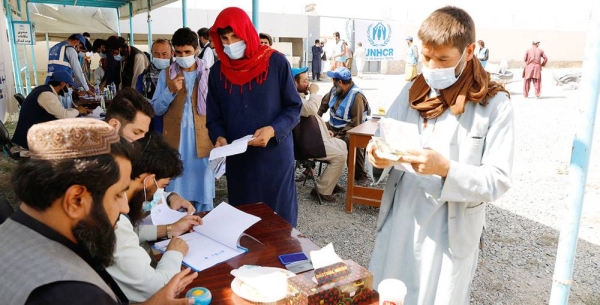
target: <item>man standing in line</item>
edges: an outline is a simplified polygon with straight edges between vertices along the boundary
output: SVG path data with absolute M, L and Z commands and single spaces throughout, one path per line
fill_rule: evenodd
M 363 72 L 364 66 L 366 62 L 366 51 L 362 46 L 362 42 L 358 42 L 357 46 L 358 46 L 353 55 L 357 65 L 357 77 L 362 78 L 363 76 Z
M 268 46 L 260 43 L 258 34 L 246 12 L 236 7 L 229 7 L 219 13 L 210 32 L 221 63 L 214 66 L 209 78 L 209 91 L 207 99 L 207 125 L 211 139 L 217 148 L 250 134 L 254 139 L 248 142 L 248 148 L 245 153 L 227 157 L 227 180 L 229 203 L 234 206 L 251 203 L 264 202 L 293 226 L 297 225 L 298 203 L 294 174 L 295 170 L 294 161 L 292 130 L 298 122 L 302 103 L 295 87 L 289 63 L 283 54 Z
M 344 43 L 346 50 L 346 56 L 345 67 L 352 71 L 353 59 L 353 50 L 345 40 Z
M 417 76 L 417 69 L 418 59 L 419 55 L 417 46 L 413 42 L 413 37 L 408 35 L 406 39 L 408 46 L 407 55 L 406 55 L 405 78 L 406 81 L 410 81 Z
M 315 81 L 320 81 L 321 65 L 321 58 L 323 53 L 323 49 L 318 39 L 315 40 L 315 45 L 313 45 L 311 50 L 312 52 L 312 80 Z
M 205 27 L 198 30 L 198 34 L 200 42 L 200 46 L 202 50 L 199 56 L 199 58 L 205 62 L 207 68 L 210 69 L 216 61 L 216 57 L 210 43 L 209 29 Z
M 529 91 L 530 87 L 530 83 L 533 82 L 535 90 L 535 97 L 540 99 L 541 91 L 542 74 L 541 76 L 542 69 L 547 63 L 548 60 L 543 50 L 539 48 L 540 40 L 533 40 L 531 48 L 527 50 L 525 55 L 524 60 L 526 66 L 523 72 L 524 86 L 523 97 L 528 98 Z
M 346 46 L 345 42 L 340 39 L 340 33 L 338 32 L 334 32 L 333 35 L 334 37 L 336 42 L 334 50 L 334 53 L 332 57 L 331 69 L 329 70 L 333 71 L 340 67 L 344 67 L 345 66 L 346 58 Z
M 80 51 L 84 51 L 87 40 L 80 34 L 72 34 L 68 39 L 57 44 L 50 48 L 48 62 L 48 75 L 46 79 L 46 84 L 54 72 L 59 71 L 66 71 L 75 79 L 79 86 L 74 88 L 74 90 L 78 90 L 81 86 L 90 95 L 95 95 L 92 89 L 88 85 L 88 81 L 83 72 L 80 64 L 78 52 Z

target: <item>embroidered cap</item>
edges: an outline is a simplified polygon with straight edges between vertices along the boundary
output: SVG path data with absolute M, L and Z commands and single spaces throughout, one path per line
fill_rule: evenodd
M 292 73 L 293 77 L 295 77 L 299 74 L 304 73 L 308 71 L 308 67 L 304 67 L 302 68 L 291 68 Z
M 347 68 L 343 67 L 339 67 L 334 71 L 328 71 L 327 74 L 328 77 L 339 79 L 345 81 L 351 79 L 351 74 L 349 70 Z
M 103 121 L 89 118 L 73 118 L 69 119 L 62 119 L 33 125 L 29 130 L 27 136 L 27 140 L 32 159 L 53 160 L 81 158 L 111 153 L 110 145 L 119 141 L 120 137 L 115 129 Z

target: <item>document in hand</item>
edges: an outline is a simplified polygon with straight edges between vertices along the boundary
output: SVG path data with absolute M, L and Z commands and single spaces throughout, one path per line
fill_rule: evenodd
M 383 152 L 381 157 L 395 161 L 398 161 L 402 155 L 406 155 L 408 150 L 413 149 L 418 149 L 422 148 L 421 143 L 420 136 L 416 125 L 389 118 L 383 118 L 379 120 L 379 132 L 380 138 L 373 137 L 375 143 L 379 151 Z M 409 163 L 398 162 L 393 165 L 396 169 L 412 173 L 416 173 Z
M 209 161 L 219 158 L 243 153 L 247 150 L 248 142 L 253 139 L 252 136 L 254 135 L 249 135 L 233 141 L 232 143 L 212 149 L 209 156 Z
M 201 271 L 222 262 L 248 251 L 239 245 L 239 240 L 245 230 L 260 220 L 260 218 L 242 211 L 223 202 L 214 209 L 203 218 L 203 224 L 194 227 L 194 232 L 188 233 L 180 236 L 189 246 L 189 252 L 183 259 L 183 263 L 196 271 Z M 154 248 L 164 253 L 170 240 L 165 240 L 154 244 Z

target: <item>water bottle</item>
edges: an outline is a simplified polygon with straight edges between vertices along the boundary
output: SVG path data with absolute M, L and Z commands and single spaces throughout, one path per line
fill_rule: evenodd
M 106 108 L 104 96 L 101 96 L 100 99 L 100 106 L 104 112 L 105 110 L 106 112 Z
M 105 97 L 107 99 L 111 99 L 110 97 L 110 93 L 109 88 L 105 87 L 104 89 L 104 93 L 103 97 Z
M 111 94 L 111 98 L 115 98 L 114 97 L 116 94 L 116 86 L 114 82 L 112 82 L 110 86 Z

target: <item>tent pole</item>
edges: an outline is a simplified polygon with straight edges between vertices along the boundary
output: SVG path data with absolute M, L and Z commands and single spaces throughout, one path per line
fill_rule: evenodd
M 186 27 L 187 25 L 187 1 L 185 0 L 181 0 L 182 4 L 182 11 L 183 27 Z
M 148 33 L 148 40 L 147 38 L 148 45 L 148 49 L 151 56 L 152 58 L 152 41 L 153 43 L 152 34 L 152 29 L 151 10 L 151 0 L 147 0 L 147 13 Z
M 120 8 L 116 8 L 117 14 L 117 35 L 120 36 L 121 36 L 120 19 L 121 15 L 120 17 Z
M 13 72 L 15 79 L 15 84 L 16 88 L 15 92 L 23 94 L 22 81 L 21 77 L 19 64 L 18 55 L 14 40 L 14 30 L 12 22 L 13 21 L 12 16 L 12 9 L 7 0 L 3 0 L 6 14 L 8 31 L 9 41 L 13 67 Z
M 257 31 L 259 31 L 259 0 L 252 0 L 252 21 L 254 26 Z
M 133 11 L 132 13 L 133 7 L 131 0 L 129 3 L 129 24 L 130 36 L 129 38 L 130 42 L 130 46 L 133 46 L 134 44 L 134 39 L 133 24 L 132 19 Z
M 589 31 L 587 35 L 582 72 L 580 97 L 582 102 L 580 112 L 582 117 L 578 121 L 575 137 L 573 141 L 569 172 L 569 195 L 566 204 L 567 210 L 563 220 L 558 246 L 551 293 L 549 304 L 554 305 L 560 305 L 568 303 L 570 289 L 573 283 L 573 269 L 577 245 L 579 229 L 582 212 L 587 176 L 589 169 L 589 161 L 592 148 L 592 143 L 599 96 L 600 78 L 600 2 L 596 2 L 591 15 Z
M 36 61 L 35 54 L 35 47 L 34 49 L 35 44 L 32 44 L 31 47 L 31 53 L 34 76 L 35 87 L 39 86 L 38 81 L 38 77 Z M 26 4 L 26 11 L 27 19 L 30 23 L 31 22 L 30 15 L 29 6 L 27 2 Z M 35 40 L 35 32 L 31 34 L 34 35 L 34 42 Z

